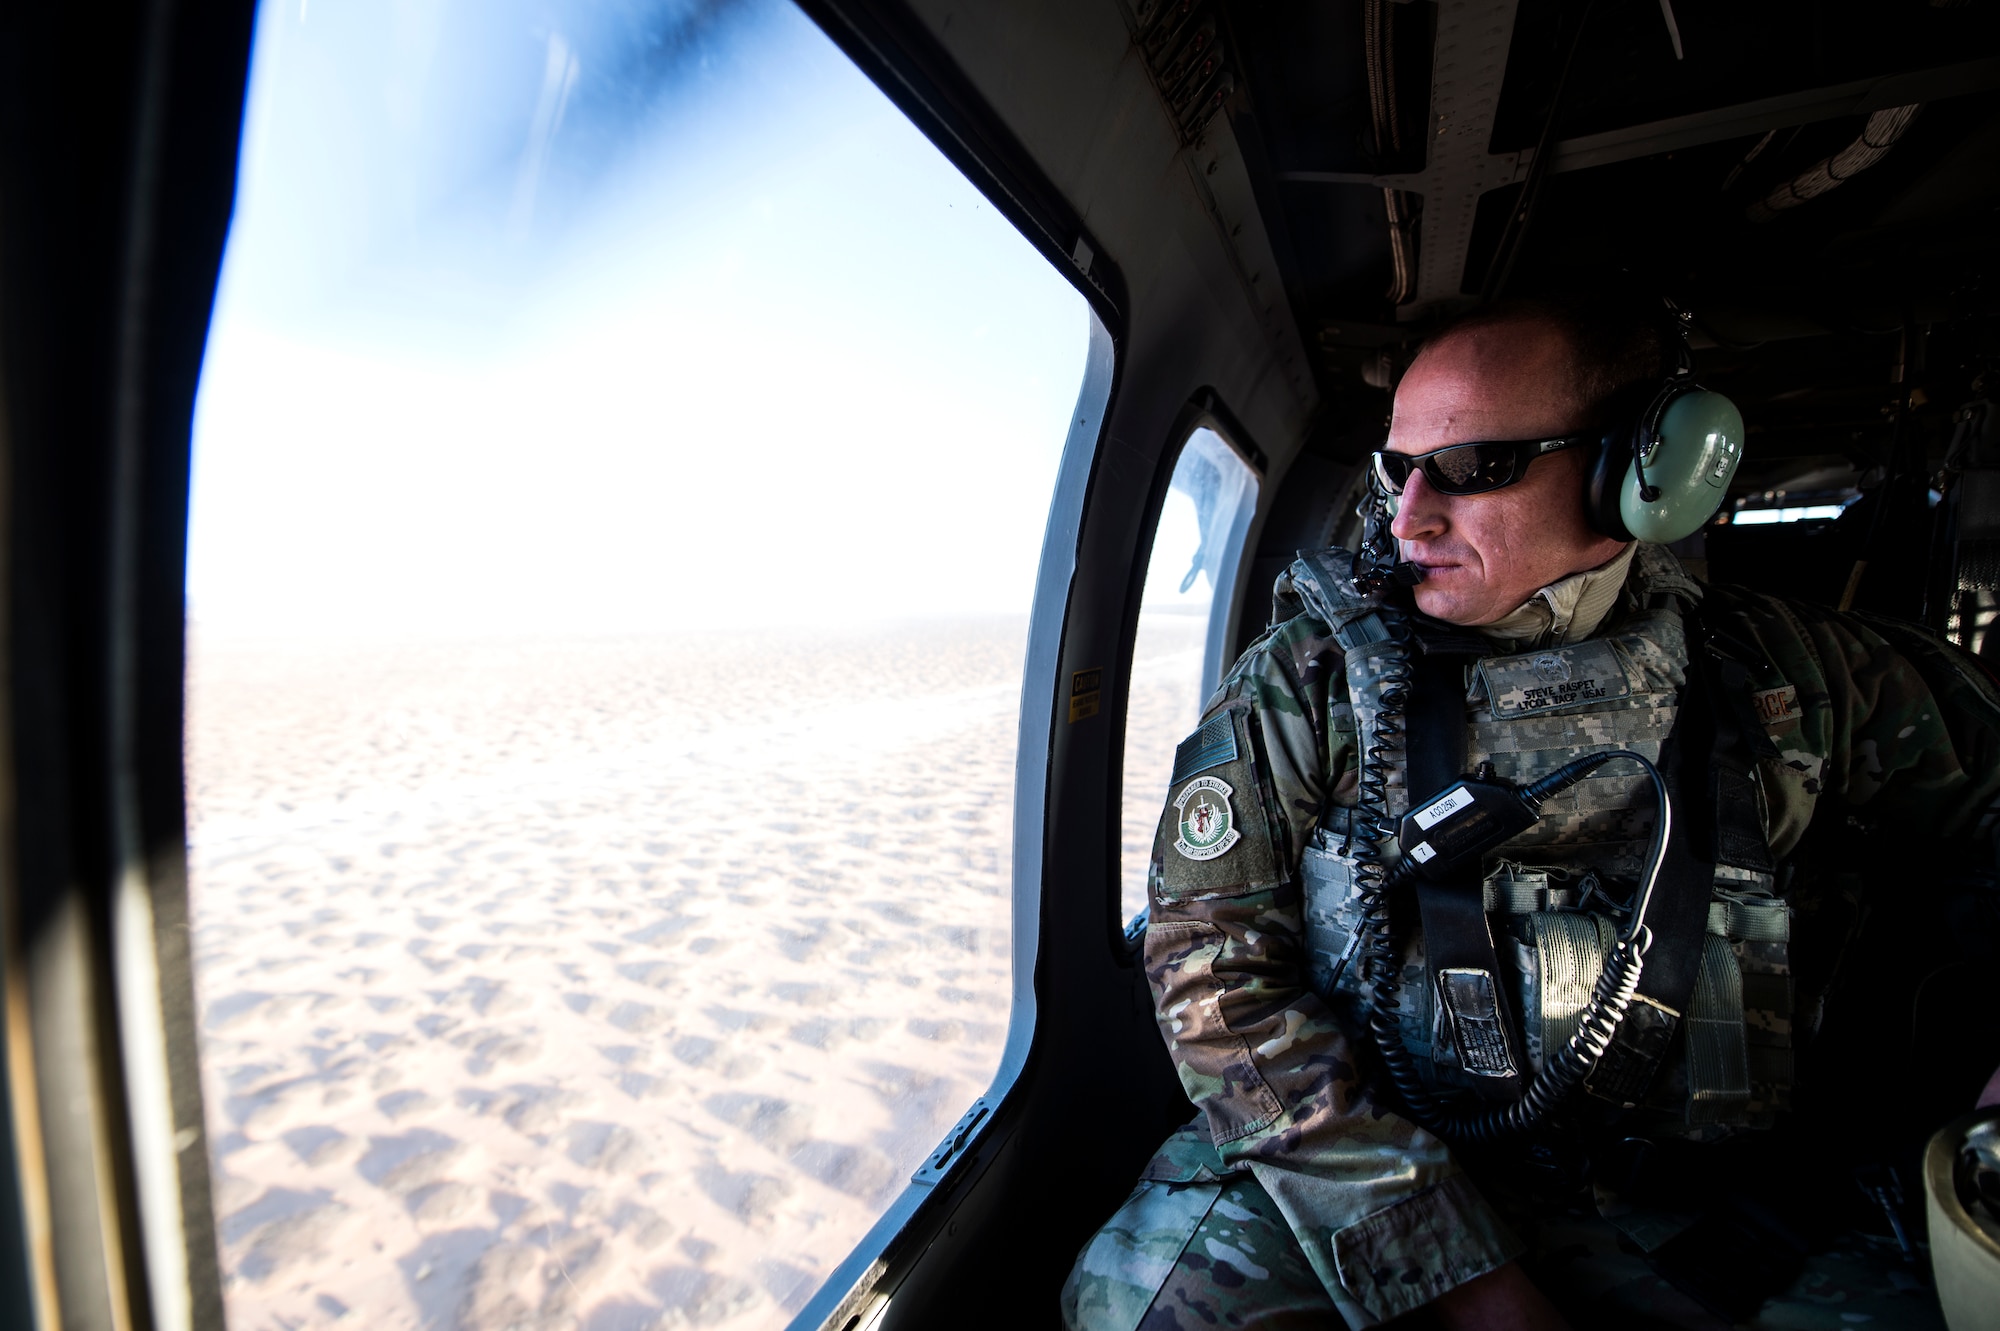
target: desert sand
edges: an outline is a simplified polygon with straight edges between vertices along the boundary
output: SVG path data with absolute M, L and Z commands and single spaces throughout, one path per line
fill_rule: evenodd
M 994 618 L 834 633 L 516 642 L 192 639 L 189 735 L 192 888 L 204 1075 L 229 1314 L 233 1328 L 491 1328 L 781 1327 L 860 1237 L 994 1072 L 1011 992 L 1008 888 L 1014 743 L 1024 622 Z M 1190 727 L 1198 625 L 1150 620 L 1140 646 L 1125 827 L 1126 878 L 1144 861 L 1174 745 Z

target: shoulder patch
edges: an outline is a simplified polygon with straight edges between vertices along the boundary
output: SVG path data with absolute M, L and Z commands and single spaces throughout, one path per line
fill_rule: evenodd
M 1211 718 L 1176 748 L 1174 765 L 1169 784 L 1176 785 L 1199 772 L 1235 760 L 1238 755 L 1234 726 L 1226 713 Z

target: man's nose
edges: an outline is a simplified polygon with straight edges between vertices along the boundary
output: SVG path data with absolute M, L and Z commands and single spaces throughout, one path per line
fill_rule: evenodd
M 1442 535 L 1448 525 L 1442 496 L 1432 488 L 1422 470 L 1413 470 L 1407 480 L 1390 527 L 1391 534 L 1401 542 L 1430 539 Z

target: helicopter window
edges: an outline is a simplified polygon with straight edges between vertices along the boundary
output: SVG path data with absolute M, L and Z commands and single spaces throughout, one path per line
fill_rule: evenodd
M 1256 474 L 1214 430 L 1204 427 L 1192 432 L 1180 451 L 1154 535 L 1135 643 L 1125 741 L 1121 837 L 1121 917 L 1130 920 L 1147 908 L 1146 876 L 1155 833 L 1170 782 L 1175 747 L 1197 723 L 1202 704 L 1224 670 L 1229 613 L 1241 553 L 1259 494 Z
M 1789 506 L 1780 508 L 1742 509 L 1731 515 L 1730 520 L 1737 525 L 1753 525 L 1836 519 L 1844 512 L 1844 506 L 1835 504 L 1823 505 Z
M 237 206 L 198 404 L 190 551 L 189 769 L 193 936 L 219 1240 L 235 1325 L 507 1326 L 781 1325 L 874 1223 L 999 1064 L 1010 1004 L 1009 834 L 1022 657 L 1043 529 L 1091 333 L 1085 303 L 795 7 L 782 3 L 298 2 L 261 7 Z

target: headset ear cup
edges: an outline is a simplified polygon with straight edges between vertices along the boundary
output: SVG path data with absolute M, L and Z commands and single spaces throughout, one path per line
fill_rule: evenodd
M 1651 498 L 1642 497 L 1635 477 L 1617 489 L 1622 527 L 1651 542 L 1670 543 L 1698 532 L 1714 515 L 1727 496 L 1727 489 L 1742 455 L 1745 432 L 1740 412 L 1726 396 L 1691 384 L 1676 386 L 1650 414 L 1657 422 L 1654 447 L 1650 449 L 1644 478 L 1653 489 Z
M 1631 451 L 1629 445 L 1630 424 L 1622 422 L 1605 430 L 1590 460 L 1585 496 L 1587 517 L 1592 530 L 1620 542 L 1634 539 L 1625 524 L 1621 511 L 1621 498 L 1624 488 L 1631 483 Z

